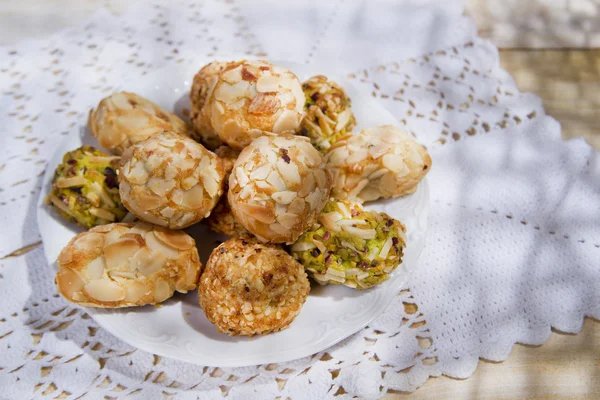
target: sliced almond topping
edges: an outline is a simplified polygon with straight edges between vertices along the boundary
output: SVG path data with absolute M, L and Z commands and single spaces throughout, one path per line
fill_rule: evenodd
M 348 147 L 339 147 L 337 148 L 333 148 L 328 151 L 327 156 L 327 161 L 329 165 L 338 166 L 346 164 L 346 160 L 349 156 Z
M 195 213 L 191 212 L 187 213 L 184 213 L 181 217 L 177 222 L 177 226 L 188 226 L 196 217 Z M 210 211 L 211 210 L 207 211 L 203 217 L 204 218 L 208 217 L 210 215 Z
M 170 297 L 171 297 L 172 293 L 172 292 L 169 285 L 166 281 L 162 279 L 158 279 L 155 284 L 155 291 L 154 295 L 155 299 L 156 302 L 160 302 L 164 301 Z
M 349 210 L 343 202 L 339 201 L 340 202 L 336 202 L 336 205 L 339 209 L 342 215 L 346 218 L 351 218 L 352 216 Z M 352 223 L 354 223 L 353 221 Z
M 122 238 L 110 244 L 105 246 L 103 250 L 107 268 L 111 270 L 116 269 L 123 265 L 127 265 L 129 258 L 135 254 L 140 249 L 140 245 L 136 239 L 129 237 Z
M 279 78 L 280 77 L 264 73 L 260 77 L 256 83 L 256 90 L 261 93 L 268 92 L 277 92 L 279 89 Z
M 149 171 L 153 171 L 157 169 L 162 163 L 162 159 L 160 155 L 156 153 L 154 153 L 149 156 L 145 163 L 145 170 Z M 143 163 L 139 162 L 135 166 L 140 165 Z M 140 184 L 146 183 L 145 182 L 145 181 L 141 183 Z
M 145 167 L 143 162 L 137 162 L 132 165 L 133 161 L 129 162 L 130 166 L 128 173 L 126 174 L 126 178 L 132 183 L 140 185 L 144 184 L 147 182 L 149 175 Z
M 147 187 L 158 196 L 163 197 L 172 191 L 175 186 L 175 180 L 166 180 L 162 178 L 153 177 L 148 180 Z
M 90 189 L 95 192 L 110 209 L 114 208 L 116 205 L 101 185 L 97 182 L 93 182 L 90 186 Z
M 382 259 L 386 259 L 393 244 L 393 240 L 392 237 L 388 237 L 388 238 L 382 247 L 380 252 L 379 253 L 379 257 Z
M 339 221 L 343 218 L 341 214 L 337 212 L 330 212 L 328 213 L 322 213 L 319 217 L 319 221 L 328 229 L 336 232 L 340 231 L 340 228 L 337 223 Z
M 120 277 L 118 278 L 136 279 L 136 274 L 132 272 L 128 271 L 121 271 L 113 270 L 108 272 L 108 274 L 111 278 Z
M 112 229 L 108 230 L 104 236 L 104 242 L 103 246 L 105 246 L 114 242 L 120 239 L 121 235 L 129 231 L 126 229 L 118 229 L 119 225 L 115 225 Z
M 298 167 L 293 161 L 288 163 L 281 158 L 277 161 L 276 166 L 283 180 L 288 188 L 291 186 L 296 185 L 300 183 L 301 179 L 299 172 Z
M 250 177 L 251 180 L 253 181 L 266 179 L 272 169 L 272 166 L 268 164 L 265 164 L 251 172 Z
M 91 191 L 84 195 L 90 202 L 94 207 L 99 207 L 100 205 L 100 197 L 95 193 Z
M 220 187 L 220 182 L 219 182 L 213 178 L 215 177 L 211 176 L 211 174 L 207 173 L 203 175 L 202 176 L 202 181 L 205 189 L 208 195 L 212 198 L 218 195 Z
M 63 177 L 59 178 L 56 180 L 56 184 L 58 188 L 66 188 L 71 187 L 82 186 L 86 184 L 87 180 L 82 176 L 78 176 L 67 178 Z
M 99 218 L 106 219 L 104 220 L 111 221 L 115 221 L 116 217 L 115 214 L 114 214 L 109 211 L 99 208 L 94 207 L 90 207 L 89 212 L 91 214 Z
M 281 178 L 281 177 L 277 171 L 272 170 L 268 176 L 267 178 L 267 182 L 275 188 L 275 190 L 280 191 L 286 191 L 287 187 L 285 183 Z
M 214 94 L 214 98 L 219 101 L 223 102 L 226 104 L 230 104 L 235 102 L 241 98 L 244 97 L 248 88 L 249 84 L 248 82 L 241 80 L 233 84 L 229 84 L 224 82 L 215 89 Z
M 178 162 L 173 164 L 175 165 L 174 166 L 183 171 L 189 170 L 189 169 L 193 168 L 196 164 L 196 162 L 192 159 L 187 158 L 185 159 L 178 160 Z
M 303 180 L 301 189 L 299 190 L 298 195 L 298 196 L 303 197 L 305 197 L 315 189 L 315 179 L 313 174 L 308 174 Z
M 284 110 L 274 123 L 273 128 L 273 133 L 278 133 L 287 132 L 295 130 L 298 126 L 300 121 L 300 115 L 296 111 L 290 110 Z
M 114 302 L 122 300 L 125 298 L 125 290 L 117 283 L 108 279 L 96 279 L 88 282 L 84 287 L 84 292 L 90 297 L 101 302 Z
M 160 214 L 166 218 L 172 218 L 176 211 L 176 210 L 172 208 L 167 206 L 160 211 Z
M 275 221 L 275 217 L 273 211 L 267 207 L 255 204 L 239 203 L 237 207 L 239 211 L 252 217 L 264 224 L 271 224 Z
M 351 226 L 346 225 L 342 225 L 342 229 L 345 231 L 358 237 L 366 240 L 370 239 L 374 239 L 376 236 L 376 230 L 374 229 L 363 229 Z
M 193 176 L 190 176 L 186 178 L 181 182 L 181 188 L 185 190 L 187 190 L 189 189 L 198 183 L 198 179 L 197 178 Z
M 204 197 L 204 188 L 200 185 L 194 185 L 191 189 L 181 192 L 181 200 L 180 205 L 191 209 L 197 209 L 203 207 Z
M 88 232 L 81 235 L 74 243 L 75 248 L 83 250 L 91 250 L 102 247 L 104 244 L 104 235 L 100 233 L 92 233 Z
M 297 241 L 299 242 L 294 243 L 292 247 L 291 248 L 292 251 L 297 252 L 301 252 L 303 251 L 310 250 L 316 247 L 317 246 L 313 243 L 305 241 Z
M 114 93 L 108 98 L 113 105 L 117 108 L 118 108 L 122 110 L 133 110 L 133 106 L 132 105 L 128 100 L 126 93 L 122 92 L 117 92 L 115 93 Z
M 85 283 L 83 279 L 74 271 L 68 268 L 60 268 L 56 276 L 56 282 L 59 292 L 66 298 L 71 301 L 75 301 L 74 294 L 82 291 Z
M 143 282 L 135 281 L 127 284 L 127 287 L 125 301 L 129 303 L 134 303 L 140 300 L 144 296 L 150 292 L 150 291 Z
M 300 215 L 304 213 L 305 205 L 305 201 L 303 198 L 297 197 L 289 204 L 288 211 L 293 214 Z
M 274 192 L 271 196 L 277 203 L 282 204 L 289 204 L 298 196 L 296 192 L 290 191 L 283 191 L 279 192 Z
M 309 203 L 312 210 L 315 210 L 319 208 L 322 209 L 326 200 L 326 198 L 323 191 L 318 189 L 309 194 L 309 195 L 305 197 L 305 201 Z
M 220 78 L 228 83 L 232 84 L 242 80 L 242 65 L 239 66 L 226 72 L 224 72 L 220 77 Z
M 348 198 L 352 199 L 358 197 L 358 196 L 365 187 L 369 184 L 369 180 L 368 179 L 364 179 L 358 183 L 354 188 L 348 192 Z
M 141 234 L 142 236 L 147 232 L 153 229 L 152 225 L 149 224 L 144 222 L 138 222 L 127 232 L 132 234 L 134 233 Z
M 137 218 L 133 213 L 129 212 L 125 215 L 125 217 L 120 221 L 126 223 L 130 222 L 134 222 L 136 219 Z
M 404 175 L 408 174 L 409 170 L 404 162 L 403 157 L 392 154 L 387 154 L 383 156 L 382 161 L 383 166 L 387 168 L 396 174 L 402 173 Z
M 281 102 L 276 94 L 270 93 L 259 93 L 252 101 L 248 107 L 248 113 L 253 114 L 259 115 L 270 114 L 274 114 L 281 106 Z
M 234 171 L 235 171 L 235 176 L 237 180 L 239 186 L 243 188 L 245 186 L 250 182 L 250 180 L 241 167 L 237 167 Z
M 388 151 L 390 147 L 387 143 L 381 143 L 377 145 L 370 145 L 368 149 L 369 154 L 373 159 L 377 159 L 383 155 Z
M 162 241 L 158 240 L 154 232 L 150 231 L 145 234 L 144 238 L 149 249 L 154 250 L 164 255 L 169 258 L 175 259 L 179 257 L 179 253 L 177 250 L 170 246 L 165 245 Z
M 381 192 L 374 187 L 372 186 L 368 186 L 360 192 L 360 200 L 364 202 L 372 201 L 376 200 L 382 196 Z
M 173 180 L 178 176 L 179 172 L 179 170 L 175 167 L 172 165 L 170 165 L 166 167 L 164 176 L 166 180 Z
M 115 160 L 118 160 L 122 157 L 116 156 L 90 156 L 88 160 L 91 162 L 96 163 L 109 163 Z
M 388 169 L 382 168 L 379 169 L 369 175 L 368 178 L 370 180 L 374 180 L 379 178 L 387 173 L 388 173 Z
M 87 264 L 86 268 L 89 274 L 90 278 L 91 279 L 100 279 L 103 275 L 104 270 L 106 265 L 105 264 L 104 257 L 100 256 L 98 257 Z
M 297 223 L 299 222 L 299 217 L 295 214 L 288 213 L 284 213 L 277 216 L 277 221 L 283 226 L 287 229 L 292 230 Z
M 350 108 L 349 108 L 337 115 L 338 120 L 335 129 L 338 132 L 345 128 L 345 127 L 350 121 L 352 116 L 352 112 Z
M 168 259 L 166 255 L 159 251 L 154 250 L 150 254 L 150 258 L 144 263 L 139 263 L 138 270 L 145 276 L 149 276 L 159 271 L 166 263 Z
M 154 232 L 155 236 L 163 243 L 177 249 L 182 250 L 187 250 L 192 248 L 195 244 L 193 238 L 184 232 L 182 231 L 162 229 L 156 229 Z
M 253 186 L 254 185 L 247 185 L 240 191 L 238 195 L 240 199 L 244 200 L 248 198 L 252 195 L 255 194 L 255 190 Z M 260 181 L 256 182 L 259 184 L 264 184 L 264 182 Z M 268 189 L 271 187 L 269 186 L 268 186 L 264 189 Z M 257 185 L 258 187 L 262 187 L 263 186 Z
M 285 235 L 286 237 L 289 233 L 289 229 L 286 228 L 282 225 L 278 223 L 275 223 L 270 225 L 270 229 L 276 233 L 280 235 Z
M 66 246 L 66 247 L 62 249 L 57 259 L 58 266 L 59 265 L 65 265 L 70 263 L 73 261 L 74 249 L 72 246 Z

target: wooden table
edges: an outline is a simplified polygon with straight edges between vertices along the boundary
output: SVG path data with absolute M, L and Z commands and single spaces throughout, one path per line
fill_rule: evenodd
M 467 0 L 467 13 L 473 15 L 478 24 L 480 36 L 485 37 L 500 45 L 500 58 L 502 67 L 512 75 L 521 91 L 535 93 L 543 99 L 546 112 L 561 122 L 563 138 L 584 137 L 590 144 L 600 151 L 600 49 L 590 47 L 585 43 L 569 42 L 568 37 L 561 40 L 543 37 L 542 46 L 536 44 L 536 38 L 544 28 L 535 29 L 515 27 L 514 42 L 497 25 L 506 25 L 507 21 L 496 21 L 489 10 L 501 7 L 517 7 L 510 12 L 514 15 L 521 14 L 520 19 L 533 18 L 537 15 L 551 12 L 535 5 L 540 0 L 530 0 L 519 3 L 497 0 Z M 391 393 L 385 399 L 428 399 L 432 398 L 471 399 L 485 398 L 532 399 L 600 399 L 600 321 L 586 318 L 581 334 L 571 335 L 555 332 L 547 343 L 541 346 L 515 345 L 507 361 L 500 363 L 481 361 L 475 373 L 467 380 L 458 380 L 445 377 L 430 379 L 413 394 Z M 581 12 L 584 18 L 597 18 L 600 22 L 600 0 L 586 2 L 597 6 L 597 14 L 591 15 Z M 555 1 L 557 9 L 568 2 Z M 565 8 L 564 13 L 576 13 Z M 600 41 L 591 45 L 600 47 Z
M 473 15 L 479 26 L 480 35 L 489 38 L 502 49 L 500 55 L 502 67 L 512 74 L 521 90 L 534 92 L 543 99 L 547 113 L 555 117 L 562 125 L 564 138 L 582 136 L 592 145 L 600 151 L 600 75 L 600 0 L 585 0 L 555 1 L 531 0 L 518 2 L 501 0 L 466 0 L 468 13 Z M 600 322 L 586 318 L 582 332 L 577 335 L 555 333 L 547 343 L 539 347 L 516 345 L 508 360 L 502 363 L 481 362 L 473 376 L 465 380 L 456 380 L 445 377 L 433 378 L 411 395 L 393 392 L 385 396 L 390 399 L 454 398 L 551 398 L 600 399 Z M 16 36 L 40 36 L 62 28 L 85 16 L 103 4 L 89 0 L 48 0 L 42 3 L 36 0 L 22 0 L 18 2 L 0 2 L 0 42 L 11 43 Z M 126 8 L 127 1 L 105 0 L 106 6 L 117 12 Z M 70 9 L 69 17 L 65 18 L 61 11 L 67 5 Z M 545 24 L 528 24 L 541 19 Z

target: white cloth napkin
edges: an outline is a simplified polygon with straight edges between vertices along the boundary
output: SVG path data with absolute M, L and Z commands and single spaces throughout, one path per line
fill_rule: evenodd
M 101 12 L 78 27 L 41 40 L 0 48 L 0 144 L 4 150 L 0 166 L 0 257 L 40 240 L 35 221 L 40 176 L 63 133 L 84 124 L 88 108 L 127 79 L 143 79 L 147 71 L 186 60 L 245 52 L 266 57 L 313 63 L 350 74 L 398 118 L 399 124 L 428 146 L 434 163 L 429 178 L 432 199 L 427 244 L 414 275 L 388 308 L 368 327 L 324 352 L 288 363 L 225 369 L 193 366 L 137 350 L 105 332 L 81 309 L 70 305 L 57 295 L 52 282 L 53 268 L 47 264 L 40 247 L 24 255 L 0 260 L 0 376 L 1 398 L 55 397 L 61 395 L 74 399 L 86 394 L 91 398 L 218 398 L 377 398 L 389 390 L 413 391 L 430 377 L 444 374 L 466 379 L 475 370 L 479 357 L 503 361 L 515 342 L 538 344 L 549 338 L 551 326 L 567 332 L 578 332 L 584 315 L 600 318 L 600 168 L 597 153 L 581 140 L 561 142 L 559 124 L 546 115 L 537 96 L 520 93 L 511 78 L 499 68 L 496 48 L 477 37 L 472 22 L 463 16 L 461 4 L 451 2 L 302 2 L 233 3 L 210 0 L 140 3 L 119 18 Z

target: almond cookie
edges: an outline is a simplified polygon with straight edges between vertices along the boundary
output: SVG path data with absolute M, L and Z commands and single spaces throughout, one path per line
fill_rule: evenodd
M 128 214 L 120 199 L 118 179 L 117 175 L 119 160 L 119 156 L 110 156 L 90 146 L 83 146 L 73 151 L 67 152 L 63 157 L 63 162 L 57 166 L 52 183 L 52 190 L 46 199 L 46 203 L 52 205 L 59 214 L 67 220 L 88 229 L 95 226 L 124 220 Z M 135 217 L 129 214 L 131 222 Z
M 364 210 L 360 204 L 343 201 L 330 201 L 323 210 L 316 224 L 303 234 L 291 248 L 292 255 L 302 263 L 313 279 L 322 284 L 330 283 L 341 284 L 357 289 L 365 289 L 378 284 L 389 278 L 389 274 L 401 263 L 406 240 L 404 225 L 386 214 Z
M 177 229 L 185 228 L 207 217 L 216 204 L 223 192 L 224 171 L 220 159 L 201 145 L 189 138 L 170 132 L 163 132 L 134 145 L 123 154 L 119 176 L 121 199 L 126 208 L 142 220 L 161 226 Z
M 92 135 L 97 138 L 101 146 L 117 154 L 121 154 L 130 146 L 165 130 L 188 136 L 192 135 L 192 131 L 184 121 L 174 114 L 164 110 L 154 103 L 136 94 L 128 92 L 116 92 L 102 100 L 95 110 L 89 111 L 88 126 Z
M 185 293 L 196 288 L 201 267 L 194 239 L 182 231 L 173 231 L 139 222 L 141 223 L 117 223 L 99 226 L 74 237 L 61 252 L 57 260 L 58 270 L 55 280 L 58 292 L 67 300 L 84 306 L 110 308 L 147 305 L 159 303 L 171 297 L 175 291 Z
M 199 282 L 199 302 L 209 320 L 216 325 L 218 331 L 232 335 L 248 335 L 263 334 L 284 329 L 292 322 L 299 313 L 310 291 L 310 285 L 303 267 L 279 246 L 270 244 L 266 245 L 253 240 L 233 239 L 225 242 L 216 248 L 211 255 Z
M 324 158 L 310 143 L 308 138 L 294 135 L 267 135 L 256 139 L 240 153 L 229 179 L 228 200 L 235 218 L 249 231 L 264 242 L 285 243 L 291 244 L 305 231 L 311 226 L 328 200 L 331 186 L 331 180 L 325 168 Z
M 324 152 L 334 143 L 340 138 L 352 131 L 356 124 L 356 120 L 351 108 L 351 101 L 344 89 L 335 82 L 328 80 L 324 75 L 317 75 L 302 83 L 302 88 L 305 94 L 306 99 L 305 108 L 305 115 L 301 123 L 301 133 L 310 138 L 313 145 L 320 151 Z
M 214 78 L 206 79 L 206 94 L 198 94 L 198 101 L 194 108 L 194 119 L 197 129 L 215 132 L 223 142 L 235 149 L 240 150 L 249 145 L 251 141 L 267 132 L 276 133 L 292 133 L 296 131 L 302 119 L 305 99 L 299 80 L 291 71 L 264 61 L 245 61 L 227 63 L 223 70 L 217 73 L 218 79 L 214 83 Z M 202 85 L 202 77 L 198 77 L 198 85 Z M 202 103 L 202 110 L 196 109 Z M 221 66 L 213 68 L 218 70 Z
M 412 193 L 416 190 L 418 184 L 429 171 L 431 164 L 431 159 L 425 148 L 399 128 L 387 125 L 364 130 L 359 133 L 355 133 L 344 136 L 331 146 L 326 154 L 327 167 L 331 174 L 334 182 L 332 193 L 333 197 L 362 203 L 383 198 L 397 197 Z

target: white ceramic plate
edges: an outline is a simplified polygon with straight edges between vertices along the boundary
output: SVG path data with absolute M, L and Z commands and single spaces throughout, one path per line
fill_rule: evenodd
M 379 315 L 397 293 L 414 266 L 423 247 L 427 223 L 429 196 L 427 184 L 424 180 L 414 194 L 404 198 L 373 203 L 366 208 L 385 212 L 404 223 L 407 227 L 408 241 L 403 263 L 394 271 L 390 279 L 377 287 L 361 292 L 342 286 L 313 284 L 311 292 L 300 314 L 288 329 L 264 336 L 248 337 L 232 337 L 219 333 L 207 319 L 198 304 L 196 291 L 185 295 L 176 295 L 161 307 L 150 306 L 115 310 L 89 308 L 85 309 L 102 327 L 129 344 L 146 351 L 200 365 L 230 367 L 282 362 L 311 355 L 327 348 L 358 331 Z M 85 126 L 81 126 L 68 135 L 49 162 L 44 179 L 38 210 L 38 222 L 48 263 L 54 264 L 58 254 L 71 238 L 81 230 L 65 221 L 43 202 L 51 187 L 53 172 L 65 153 L 85 144 L 98 145 Z M 200 61 L 192 65 L 182 65 L 161 70 L 125 84 L 121 89 L 137 93 L 180 115 L 183 108 L 189 108 L 188 96 L 193 76 L 205 62 Z M 359 123 L 358 129 L 377 125 L 398 123 L 391 114 L 364 92 L 342 77 L 328 73 L 345 88 L 353 102 L 353 110 Z M 198 243 L 201 259 L 204 264 L 210 252 L 223 237 L 217 236 L 200 224 L 188 229 Z M 283 62 L 278 62 L 296 73 L 301 81 L 317 74 L 326 72 L 315 67 Z

